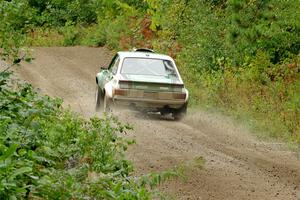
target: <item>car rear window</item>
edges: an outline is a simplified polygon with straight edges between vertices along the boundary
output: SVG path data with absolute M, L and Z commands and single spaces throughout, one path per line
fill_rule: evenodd
M 125 58 L 123 62 L 121 72 L 122 74 L 143 75 L 165 76 L 167 76 L 171 75 L 177 77 L 177 74 L 173 64 L 170 60 L 155 59 L 145 58 Z

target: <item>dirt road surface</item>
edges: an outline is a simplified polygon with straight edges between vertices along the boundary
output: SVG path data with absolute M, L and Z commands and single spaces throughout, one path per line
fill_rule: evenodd
M 264 141 L 258 139 L 230 120 L 218 115 L 193 110 L 181 123 L 173 121 L 126 111 L 117 111 L 121 120 L 133 124 L 134 130 L 131 134 L 136 140 L 136 144 L 130 147 L 127 156 L 134 163 L 137 174 L 145 174 L 149 172 L 165 170 L 177 166 L 184 166 L 187 178 L 186 180 L 177 179 L 169 181 L 159 188 L 174 199 L 229 200 L 242 200 L 246 199 L 265 200 L 300 200 L 300 158 L 299 153 L 289 151 L 284 144 Z M 25 64 L 16 71 L 21 78 L 31 83 L 42 92 L 49 95 L 64 98 L 65 106 L 69 106 L 75 111 L 87 116 L 100 115 L 94 111 L 95 101 L 95 75 L 101 66 L 107 66 L 113 54 L 104 48 L 91 48 L 81 47 L 59 48 L 35 48 L 33 56 L 37 59 L 31 64 Z M 205 160 L 205 164 L 203 170 L 198 165 Z

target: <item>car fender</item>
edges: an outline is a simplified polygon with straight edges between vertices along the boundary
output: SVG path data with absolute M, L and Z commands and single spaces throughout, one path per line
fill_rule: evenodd
M 96 77 L 96 81 L 97 85 L 101 88 L 103 88 L 104 77 L 102 72 L 98 72 L 100 73 L 97 73 Z
M 107 96 L 108 97 L 112 99 L 114 94 L 113 93 L 114 87 L 113 80 L 112 80 L 108 82 L 107 82 L 104 87 L 105 91 L 105 93 Z
M 99 84 L 99 80 L 98 76 L 99 78 L 99 73 L 97 73 L 96 78 L 96 83 L 99 87 L 100 86 Z
M 187 89 L 185 88 L 184 87 L 186 94 L 185 102 L 188 102 L 189 97 L 189 93 Z
M 112 74 L 107 70 L 103 70 L 97 74 L 96 77 L 96 81 L 100 88 L 103 89 L 104 89 L 106 84 L 113 78 Z

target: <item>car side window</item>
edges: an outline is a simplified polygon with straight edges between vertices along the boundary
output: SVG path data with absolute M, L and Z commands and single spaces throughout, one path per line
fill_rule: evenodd
M 108 70 L 111 70 L 112 66 L 113 67 L 117 60 L 119 56 L 117 55 L 119 54 L 116 54 L 111 61 L 108 67 Z
M 110 69 L 113 74 L 116 74 L 118 69 L 119 61 L 120 63 L 120 58 L 118 57 L 117 56 L 112 66 L 111 65 L 111 69 Z

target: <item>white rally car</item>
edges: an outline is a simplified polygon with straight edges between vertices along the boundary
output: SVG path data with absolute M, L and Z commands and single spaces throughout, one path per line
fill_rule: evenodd
M 140 49 L 133 51 L 118 52 L 113 58 L 108 67 L 101 67 L 101 71 L 96 76 L 97 91 L 96 100 L 96 108 L 106 111 L 113 105 L 125 105 L 139 109 L 145 110 L 151 112 L 158 112 L 163 115 L 171 113 L 175 119 L 179 119 L 187 112 L 188 98 L 188 91 L 185 87 L 178 70 L 173 59 L 169 56 L 155 53 L 151 50 L 145 49 Z

